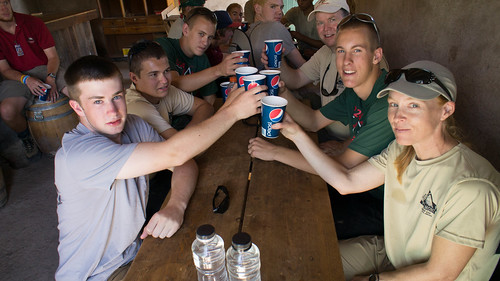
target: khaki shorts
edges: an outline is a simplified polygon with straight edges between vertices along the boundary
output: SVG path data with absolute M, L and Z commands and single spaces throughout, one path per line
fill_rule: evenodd
M 345 278 L 347 280 L 351 280 L 354 276 L 359 275 L 367 276 L 373 273 L 378 273 L 395 270 L 388 258 L 385 251 L 384 240 L 382 236 L 362 236 L 354 238 L 339 241 L 339 246 L 343 267 Z

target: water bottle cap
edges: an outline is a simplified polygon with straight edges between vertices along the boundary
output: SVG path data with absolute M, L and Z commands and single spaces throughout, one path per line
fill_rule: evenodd
M 232 245 L 235 250 L 241 250 L 246 251 L 250 248 L 252 244 L 251 237 L 248 233 L 243 232 L 239 232 L 232 237 Z
M 206 224 L 198 227 L 196 234 L 196 237 L 200 239 L 209 239 L 215 236 L 215 229 L 212 225 L 208 224 Z

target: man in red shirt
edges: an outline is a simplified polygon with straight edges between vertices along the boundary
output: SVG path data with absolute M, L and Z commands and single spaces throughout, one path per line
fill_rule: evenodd
M 10 0 L 0 0 L 0 72 L 4 81 L 0 82 L 0 116 L 7 126 L 14 130 L 22 141 L 28 158 L 40 154 L 29 132 L 23 110 L 33 102 L 35 96 L 43 96 L 44 82 L 52 87 L 46 100 L 54 101 L 58 98 L 59 92 L 67 94 L 62 73 L 58 75 L 60 61 L 55 46 L 54 40 L 44 23 L 38 18 L 28 15 L 13 12 Z

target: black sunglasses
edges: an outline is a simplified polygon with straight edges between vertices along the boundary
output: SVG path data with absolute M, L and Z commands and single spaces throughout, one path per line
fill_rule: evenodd
M 381 42 L 379 30 L 376 24 L 376 23 L 371 15 L 364 13 L 359 13 L 355 14 L 351 14 L 341 20 L 337 27 L 337 33 L 341 27 L 342 26 L 353 19 L 359 20 L 360 21 L 366 23 L 372 24 L 376 32 L 379 46 L 380 46 Z
M 230 199 L 228 190 L 225 186 L 219 185 L 221 186 L 218 186 L 213 197 L 212 204 L 214 213 L 218 213 L 222 214 L 228 210 L 229 204 Z M 224 195 L 222 198 L 221 191 Z
M 402 74 L 405 74 L 406 81 L 417 84 L 430 84 L 434 82 L 442 88 L 446 94 L 445 99 L 446 97 L 449 101 L 453 101 L 451 94 L 442 82 L 437 78 L 435 74 L 430 71 L 424 69 L 414 68 L 407 69 L 394 69 L 388 72 L 384 81 L 386 85 L 399 80 Z
M 324 81 L 326 74 L 330 68 L 331 62 L 330 63 L 327 67 L 324 73 L 321 84 L 321 93 L 323 96 L 327 96 L 336 95 L 338 92 L 339 91 L 337 87 L 338 73 L 337 71 L 335 80 L 334 84 L 334 87 L 332 91 L 330 92 L 329 92 L 325 89 L 324 88 Z

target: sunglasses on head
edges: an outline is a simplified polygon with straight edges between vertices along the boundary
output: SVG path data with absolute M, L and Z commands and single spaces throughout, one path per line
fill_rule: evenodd
M 226 187 L 221 185 L 219 186 L 218 186 L 212 200 L 213 210 L 214 213 L 218 213 L 222 214 L 228 209 L 229 205 L 229 199 L 230 201 L 229 193 Z
M 184 21 L 186 23 L 188 23 L 194 16 L 201 15 L 210 17 L 213 21 L 217 22 L 217 17 L 215 13 L 208 9 L 203 7 L 195 7 L 197 8 L 193 8 L 189 13 L 187 17 Z
M 321 84 L 321 93 L 323 96 L 327 96 L 336 95 L 338 92 L 339 91 L 337 87 L 338 73 L 337 71 L 335 80 L 334 84 L 334 87 L 332 91 L 330 92 L 329 92 L 325 89 L 324 88 L 324 81 L 326 74 L 330 68 L 331 62 L 330 63 L 327 67 L 324 73 Z
M 430 71 L 424 69 L 414 68 L 410 68 L 408 69 L 394 69 L 388 72 L 384 81 L 387 85 L 396 81 L 399 80 L 402 74 L 405 74 L 406 81 L 417 84 L 430 84 L 434 82 L 443 89 L 446 94 L 445 98 L 451 101 L 453 101 L 451 94 L 442 82 L 437 78 L 435 74 Z
M 341 20 L 337 27 L 337 33 L 341 26 L 342 26 L 353 19 L 355 19 L 362 22 L 372 24 L 376 32 L 378 40 L 378 44 L 381 45 L 381 41 L 378 27 L 377 27 L 376 23 L 371 15 L 364 13 L 358 13 L 356 14 L 351 14 Z

